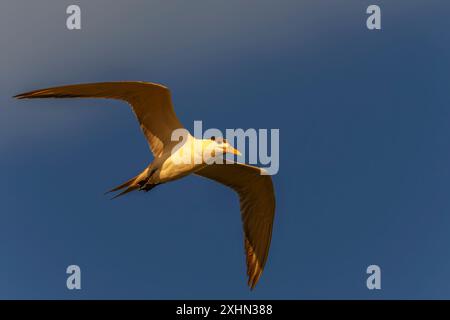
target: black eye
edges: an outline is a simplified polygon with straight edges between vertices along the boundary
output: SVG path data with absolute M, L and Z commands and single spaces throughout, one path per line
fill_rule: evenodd
M 213 141 L 215 141 L 215 136 L 212 136 L 210 139 Z

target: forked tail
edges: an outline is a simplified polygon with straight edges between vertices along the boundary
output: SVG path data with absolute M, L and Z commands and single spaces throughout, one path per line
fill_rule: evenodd
M 124 190 L 119 193 L 112 198 L 110 199 L 114 199 L 135 190 L 143 190 L 147 191 L 153 188 L 156 185 L 148 185 L 146 184 L 148 180 L 148 176 L 147 174 L 149 169 L 147 167 L 145 170 L 136 176 L 127 181 L 120 185 L 110 190 L 105 193 L 106 194 L 124 189 Z

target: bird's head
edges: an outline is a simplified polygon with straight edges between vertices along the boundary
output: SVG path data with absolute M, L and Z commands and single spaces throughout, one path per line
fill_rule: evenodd
M 204 142 L 207 146 L 207 150 L 214 156 L 228 153 L 240 156 L 241 154 L 242 153 L 230 145 L 226 139 L 213 136 L 212 137 L 208 139 L 204 139 Z

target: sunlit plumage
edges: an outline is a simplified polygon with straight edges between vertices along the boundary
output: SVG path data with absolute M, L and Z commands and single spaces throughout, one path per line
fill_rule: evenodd
M 190 135 L 186 136 L 186 141 L 176 152 L 172 152 L 179 142 L 170 140 L 174 130 L 183 128 L 173 109 L 169 89 L 161 85 L 143 82 L 110 82 L 106 83 L 81 84 L 64 86 L 32 91 L 14 96 L 20 99 L 31 98 L 107 98 L 123 100 L 129 103 L 137 118 L 155 159 L 138 175 L 110 191 L 110 192 L 121 191 L 116 197 L 135 190 L 149 191 L 157 185 L 178 179 L 190 174 L 195 174 L 216 181 L 233 189 L 238 193 L 240 200 L 240 205 L 244 231 L 244 242 L 246 253 L 248 284 L 252 289 L 259 280 L 267 260 L 270 245 L 275 208 L 275 197 L 272 181 L 270 175 L 261 175 L 262 169 L 244 164 L 228 162 L 224 164 L 206 164 L 204 160 L 200 163 L 180 163 L 174 158 L 181 153 L 193 150 L 192 156 L 206 148 L 210 148 L 219 154 L 227 153 L 240 154 L 227 141 L 220 139 L 197 139 Z

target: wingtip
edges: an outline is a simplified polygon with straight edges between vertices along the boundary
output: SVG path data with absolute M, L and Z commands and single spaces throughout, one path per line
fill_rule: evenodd
M 32 91 L 24 92 L 13 96 L 13 98 L 20 99 L 42 98 L 43 98 L 54 97 L 50 95 L 48 96 L 42 94 L 46 93 L 50 93 L 48 91 L 48 89 L 39 89 L 41 90 L 36 90 Z
M 253 291 L 255 287 L 258 282 L 259 278 L 259 276 L 252 276 L 254 277 L 249 276 L 248 281 L 248 283 L 247 283 L 249 287 L 250 291 Z
M 30 91 L 32 92 L 27 92 L 14 95 L 13 98 L 17 99 L 21 99 L 32 98 L 35 93 L 39 91 Z

